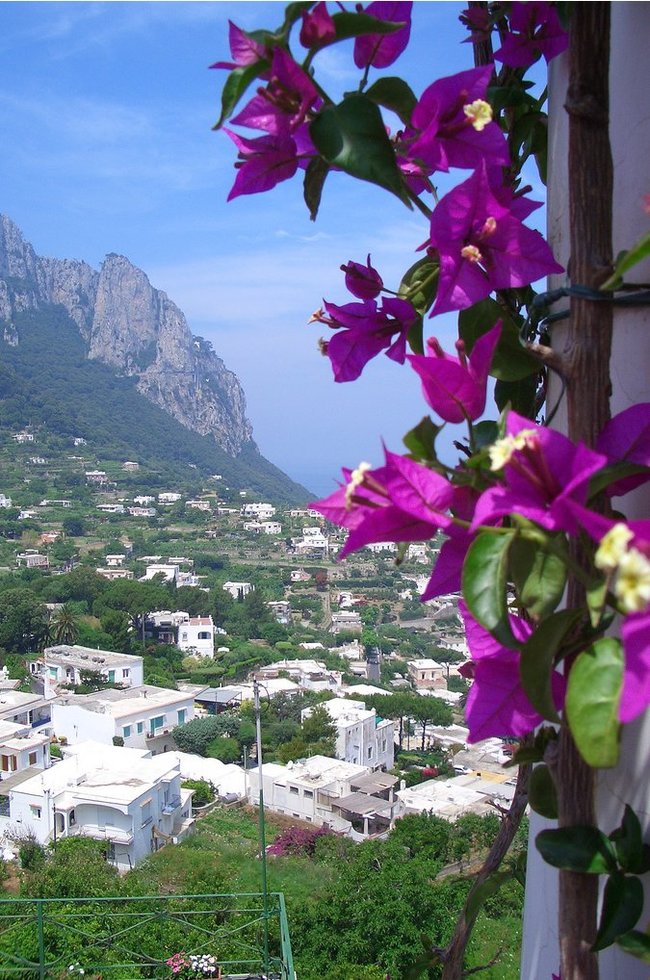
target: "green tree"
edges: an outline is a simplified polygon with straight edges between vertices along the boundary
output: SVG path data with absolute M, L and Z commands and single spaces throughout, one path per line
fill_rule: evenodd
M 39 649 L 48 636 L 48 624 L 47 609 L 31 589 L 21 588 L 14 588 L 3 591 L 0 596 L 0 647 L 11 653 L 25 653 Z
M 67 603 L 57 612 L 50 622 L 50 637 L 52 643 L 59 644 L 75 644 L 77 639 L 78 631 L 78 620 Z

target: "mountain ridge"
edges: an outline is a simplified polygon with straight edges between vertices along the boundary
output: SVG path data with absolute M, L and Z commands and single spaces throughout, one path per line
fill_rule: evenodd
M 103 365 L 119 379 L 129 379 L 136 393 L 183 428 L 180 432 L 172 425 L 176 439 L 193 443 L 202 470 L 226 466 L 233 482 L 251 487 L 251 468 L 258 460 L 260 469 L 271 476 L 276 491 L 288 499 L 305 500 L 310 494 L 260 455 L 246 413 L 245 395 L 237 376 L 227 369 L 208 341 L 192 334 L 183 313 L 163 291 L 155 289 L 144 272 L 132 264 L 128 258 L 113 252 L 107 254 L 98 271 L 82 260 L 39 257 L 15 223 L 5 215 L 0 215 L 0 346 L 5 348 L 5 377 L 0 379 L 0 407 L 5 399 L 4 388 L 14 391 L 20 376 L 31 372 L 20 350 L 30 331 L 38 331 L 42 343 L 49 344 L 54 355 L 65 334 L 65 345 L 74 347 L 74 371 L 88 373 L 93 362 Z M 61 399 L 66 402 L 66 387 L 80 388 L 57 361 L 57 388 Z M 55 311 L 60 310 L 73 325 L 83 348 L 74 344 Z M 153 420 L 155 416 L 132 403 L 132 411 Z M 132 436 L 135 454 L 139 439 L 138 426 L 133 426 Z M 10 412 L 13 423 L 19 422 L 15 397 Z M 236 478 L 236 461 L 246 462 L 240 479 Z M 75 406 L 67 399 L 70 416 L 75 417 Z M 32 397 L 39 402 L 38 389 L 32 386 Z M 210 463 L 210 445 L 214 445 L 214 463 Z M 196 442 L 185 431 L 201 438 Z M 48 373 L 47 361 L 41 367 Z M 8 368 L 14 373 L 10 382 Z

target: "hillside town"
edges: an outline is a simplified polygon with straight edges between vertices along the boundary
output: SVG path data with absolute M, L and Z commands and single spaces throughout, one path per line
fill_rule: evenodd
M 44 478 L 0 493 L 3 516 L 0 640 L 4 653 L 0 703 L 0 831 L 6 856 L 13 855 L 22 836 L 31 835 L 42 844 L 69 836 L 85 836 L 104 843 L 106 860 L 122 871 L 135 867 L 149 854 L 186 838 L 208 806 L 258 805 L 262 788 L 265 809 L 304 824 L 328 828 L 358 841 L 383 838 L 405 815 L 429 813 L 453 822 L 463 814 L 497 812 L 512 799 L 515 781 L 507 763 L 513 748 L 496 738 L 472 746 L 462 720 L 468 658 L 456 593 L 423 604 L 418 600 L 437 557 L 436 543 L 411 544 L 397 561 L 395 545 L 378 543 L 339 563 L 343 535 L 312 508 L 283 506 L 228 488 L 216 473 L 205 487 L 147 488 L 133 459 L 101 468 L 69 456 Z M 13 434 L 13 443 L 33 453 L 38 435 L 25 430 Z M 256 745 L 250 730 L 256 703 L 263 741 Z M 272 736 L 278 715 L 289 719 L 279 740 Z M 192 800 L 197 786 L 209 786 L 209 802 Z M 73 440 L 75 453 L 85 446 L 82 437 Z M 193 731 L 208 733 L 194 745 Z M 84 480 L 69 479 L 74 467 Z

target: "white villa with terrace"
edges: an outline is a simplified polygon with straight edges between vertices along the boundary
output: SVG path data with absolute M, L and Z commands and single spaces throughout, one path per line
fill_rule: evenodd
M 8 841 L 18 829 L 21 835 L 31 834 L 42 844 L 64 837 L 79 836 L 89 837 L 105 843 L 106 859 L 121 871 L 127 871 L 164 844 L 176 841 L 191 831 L 191 791 L 182 789 L 180 765 L 174 753 L 151 757 L 147 751 L 87 743 L 72 750 L 70 755 L 56 765 L 33 775 L 26 773 L 23 781 L 15 783 L 8 793 L 8 815 L 0 815 L 0 830 Z

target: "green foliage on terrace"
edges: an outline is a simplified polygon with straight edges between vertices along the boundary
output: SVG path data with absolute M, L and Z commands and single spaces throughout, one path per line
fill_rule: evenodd
M 137 378 L 120 377 L 107 366 L 87 359 L 85 345 L 75 324 L 60 307 L 52 307 L 18 314 L 14 324 L 20 339 L 18 346 L 3 345 L 0 367 L 0 435 L 9 440 L 10 434 L 27 426 L 44 434 L 49 454 L 64 450 L 69 453 L 74 436 L 83 436 L 88 442 L 87 450 L 104 462 L 137 458 L 152 477 L 188 488 L 202 477 L 215 473 L 222 474 L 224 482 L 234 487 L 245 487 L 274 501 L 301 503 L 309 498 L 309 493 L 261 456 L 254 445 L 249 445 L 234 459 L 219 448 L 212 438 L 191 432 L 136 391 Z M 44 444 L 39 433 L 39 452 Z

